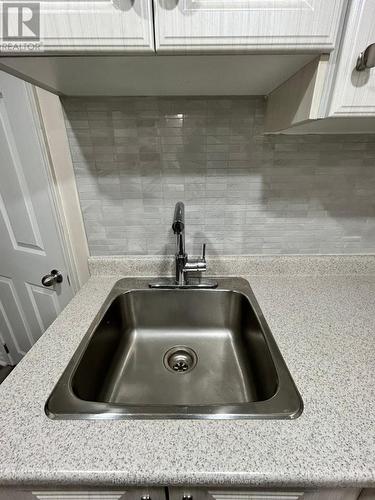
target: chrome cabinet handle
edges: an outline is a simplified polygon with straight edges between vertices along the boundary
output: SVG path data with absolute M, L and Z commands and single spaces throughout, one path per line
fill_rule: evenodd
M 185 494 L 182 496 L 182 500 L 193 500 L 193 496 L 189 494 Z
M 375 67 L 375 43 L 368 45 L 368 47 L 364 50 L 366 51 L 361 52 L 357 60 L 356 69 L 358 71 L 364 71 L 365 69 L 369 69 L 373 67 Z
M 142 495 L 141 498 L 141 500 L 151 500 L 151 496 L 149 495 Z
M 44 286 L 49 287 L 55 284 L 56 283 L 61 283 L 63 280 L 63 276 L 59 270 L 54 269 L 49 272 L 51 273 L 44 276 L 43 277 L 41 281 L 43 285 Z

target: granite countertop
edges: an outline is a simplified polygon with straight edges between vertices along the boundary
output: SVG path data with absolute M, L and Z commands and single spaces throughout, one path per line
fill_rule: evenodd
M 259 262 L 255 259 L 235 258 L 215 267 L 213 274 L 241 275 L 249 281 L 304 401 L 304 412 L 297 420 L 168 420 L 72 421 L 50 420 L 44 413 L 45 402 L 114 283 L 125 275 L 155 273 L 160 266 L 136 264 L 138 260 L 92 259 L 92 277 L 42 337 L 0 387 L 0 485 L 34 486 L 83 485 L 97 486 L 160 485 L 301 486 L 375 486 L 375 257 L 270 259 Z

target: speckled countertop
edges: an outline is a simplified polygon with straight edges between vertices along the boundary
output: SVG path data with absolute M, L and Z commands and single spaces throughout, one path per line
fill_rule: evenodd
M 304 401 L 304 413 L 296 420 L 229 420 L 69 421 L 49 420 L 43 411 L 45 402 L 112 286 L 120 276 L 156 272 L 155 264 L 137 265 L 135 261 L 93 259 L 91 264 L 93 276 L 18 366 L 0 387 L 0 485 L 36 486 L 55 485 L 85 485 L 100 486 L 192 484 L 196 485 L 285 486 L 375 485 L 375 257 L 311 258 L 257 260 L 235 259 L 214 267 L 214 273 L 241 275 L 249 281 Z

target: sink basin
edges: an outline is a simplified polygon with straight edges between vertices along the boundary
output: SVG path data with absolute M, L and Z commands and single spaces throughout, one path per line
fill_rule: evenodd
M 87 418 L 295 418 L 302 412 L 302 401 L 247 281 L 242 279 L 224 278 L 218 281 L 218 288 L 213 290 L 179 289 L 167 290 L 149 289 L 146 279 L 123 279 L 116 284 L 46 403 L 46 412 L 49 417 L 62 419 Z

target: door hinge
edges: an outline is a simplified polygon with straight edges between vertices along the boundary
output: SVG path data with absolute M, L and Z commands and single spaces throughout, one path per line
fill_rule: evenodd
M 9 354 L 10 351 L 9 350 L 6 344 L 4 342 L 3 346 L 6 353 Z

